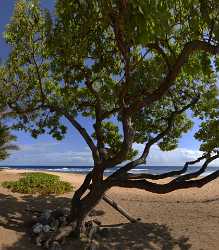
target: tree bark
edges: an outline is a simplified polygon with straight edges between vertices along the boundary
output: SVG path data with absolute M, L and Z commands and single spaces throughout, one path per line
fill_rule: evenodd
M 89 213 L 99 202 L 102 198 L 106 190 L 105 189 L 104 185 L 99 185 L 92 187 L 88 194 L 87 194 L 82 198 L 77 196 L 77 190 L 72 199 L 71 208 L 71 213 L 69 218 L 69 222 L 72 223 L 76 223 L 75 233 L 76 237 L 79 237 L 81 232 L 84 232 L 85 229 L 84 224 L 85 220 Z

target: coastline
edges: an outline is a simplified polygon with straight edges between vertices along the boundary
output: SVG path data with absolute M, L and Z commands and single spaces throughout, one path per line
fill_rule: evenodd
M 7 166 L 2 165 L 1 167 L 0 165 L 0 170 L 14 170 L 35 171 L 51 172 L 66 173 L 75 173 L 82 174 L 82 175 L 86 174 L 92 170 L 92 166 L 83 166 L 85 165 L 79 166 L 33 166 L 29 165 Z M 180 170 L 184 167 L 182 166 L 152 166 L 140 165 L 129 172 L 132 173 L 145 173 L 156 174 L 160 174 L 176 170 Z M 215 171 L 219 170 L 219 166 L 209 166 L 204 173 L 203 173 L 199 176 L 205 176 L 214 172 Z M 104 173 L 105 176 L 108 176 L 121 167 L 121 166 L 114 167 L 116 168 L 106 170 Z M 188 168 L 187 173 L 189 173 L 194 172 L 199 170 L 201 166 L 192 166 Z
M 195 249 L 204 249 L 217 249 L 219 245 L 219 239 L 218 235 L 219 227 L 219 183 L 217 179 L 200 189 L 196 188 L 185 190 L 179 190 L 168 194 L 162 195 L 154 194 L 140 190 L 114 187 L 106 193 L 124 208 L 134 217 L 142 219 L 140 224 L 131 224 L 123 217 L 109 206 L 102 200 L 95 210 L 105 213 L 97 217 L 103 223 L 101 224 L 112 226 L 116 224 L 124 224 L 121 228 L 115 228 L 115 236 L 105 240 L 103 249 L 118 249 L 123 246 L 123 249 Z M 35 195 L 26 195 L 14 193 L 4 188 L 0 187 L 0 206 L 2 211 L 0 215 L 0 250 L 7 250 L 38 249 L 33 245 L 25 234 L 26 227 L 25 222 L 31 216 L 24 210 L 29 206 L 38 209 L 69 205 L 72 194 L 44 197 L 39 197 Z M 17 180 L 22 174 L 31 170 L 0 169 L 0 182 L 7 180 Z M 82 182 L 85 176 L 81 174 L 71 173 L 51 172 L 60 176 L 62 180 L 69 181 L 77 188 Z M 135 248 L 134 244 L 140 244 L 139 248 Z M 68 250 L 68 245 L 64 249 Z M 150 233 L 153 233 L 153 238 Z

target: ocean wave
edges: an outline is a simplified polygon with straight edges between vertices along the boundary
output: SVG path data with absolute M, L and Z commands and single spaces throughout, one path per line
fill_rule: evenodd
M 67 167 L 55 166 L 36 167 L 32 166 L 27 167 L 25 166 L 0 166 L 0 169 L 23 169 L 27 170 L 44 171 L 57 172 L 76 173 L 86 173 L 90 172 L 93 168 L 90 166 L 74 166 L 76 167 L 71 166 Z M 141 168 L 136 168 L 128 172 L 134 174 L 138 173 L 142 173 L 159 174 L 171 171 L 173 170 L 173 167 L 169 167 L 163 166 L 164 167 L 153 166 L 148 167 L 150 168 L 146 168 L 140 167 Z M 209 169 L 204 173 L 200 176 L 206 176 L 210 174 L 214 173 L 214 171 L 219 170 L 219 167 L 209 167 Z M 107 169 L 104 173 L 104 174 L 109 175 L 111 174 L 120 168 L 121 167 L 115 167 L 117 168 Z M 191 168 L 187 173 L 191 173 L 191 170 L 193 171 L 197 171 L 200 167 L 196 167 L 192 170 Z M 178 167 L 174 169 L 179 169 L 179 167 Z
M 151 169 L 147 169 L 146 168 L 142 169 L 134 169 L 129 172 L 138 172 L 145 171 L 149 171 Z
M 92 170 L 92 168 L 47 168 L 49 169 L 45 169 L 43 170 L 58 172 L 88 172 Z
M 0 167 L 0 169 L 11 169 L 11 167 Z

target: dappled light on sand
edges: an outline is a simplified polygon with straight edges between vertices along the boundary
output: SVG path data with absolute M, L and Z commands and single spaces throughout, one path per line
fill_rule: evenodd
M 142 220 L 137 223 L 128 223 L 127 220 L 114 210 L 106 203 L 102 201 L 91 214 L 92 218 L 96 218 L 103 223 L 99 228 L 107 228 L 106 232 L 101 234 L 98 240 L 101 250 L 117 250 L 122 249 L 133 250 L 153 250 L 157 249 L 170 250 L 191 250 L 200 248 L 214 250 L 219 243 L 217 235 L 217 228 L 219 217 L 219 202 L 218 183 L 214 182 L 199 190 L 193 190 L 189 193 L 182 191 L 173 192 L 165 196 L 147 193 L 143 191 L 120 189 L 122 188 L 114 188 L 108 194 L 133 216 Z M 30 238 L 32 229 L 32 216 L 37 214 L 45 209 L 55 209 L 68 207 L 71 200 L 71 194 L 59 196 L 25 195 L 12 192 L 0 187 L 0 205 L 1 209 L 0 222 L 0 250 L 22 250 L 29 249 L 38 250 L 39 248 L 34 245 Z M 23 170 L 1 170 L 0 182 L 5 179 L 10 180 L 16 180 L 20 175 L 16 174 Z M 79 186 L 84 176 L 73 174 L 55 173 L 66 181 L 71 181 Z M 81 246 L 81 242 L 68 240 L 67 244 L 64 244 L 64 250 L 70 250 L 76 246 Z M 209 234 L 213 240 L 208 240 Z

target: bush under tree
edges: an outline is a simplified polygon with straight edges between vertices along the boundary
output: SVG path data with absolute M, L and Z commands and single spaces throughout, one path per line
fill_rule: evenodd
M 39 194 L 43 195 L 54 194 L 63 194 L 69 192 L 73 190 L 73 188 L 70 183 L 63 181 L 61 181 L 59 176 L 54 175 L 45 173 L 35 172 L 37 173 L 29 173 L 25 174 L 25 176 L 16 181 L 6 181 L 2 183 L 2 186 L 6 188 L 11 189 L 12 192 L 16 192 L 26 194 Z

